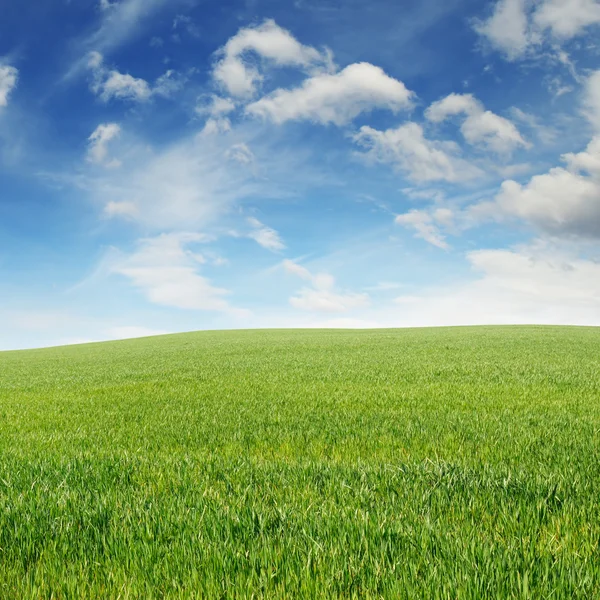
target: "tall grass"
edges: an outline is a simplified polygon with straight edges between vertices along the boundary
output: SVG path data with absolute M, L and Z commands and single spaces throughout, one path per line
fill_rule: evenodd
M 600 334 L 599 328 L 499 327 L 375 331 L 277 331 L 211 332 L 34 351 L 0 353 L 0 599 L 81 598 L 592 598 L 600 597 Z

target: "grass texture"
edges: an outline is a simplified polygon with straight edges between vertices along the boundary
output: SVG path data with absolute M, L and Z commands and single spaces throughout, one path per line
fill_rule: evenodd
M 600 328 L 482 327 L 369 331 L 268 331 L 208 332 L 31 351 L 0 353 L 0 599 L 91 598 L 391 598 L 395 599 L 534 598 L 600 598 Z

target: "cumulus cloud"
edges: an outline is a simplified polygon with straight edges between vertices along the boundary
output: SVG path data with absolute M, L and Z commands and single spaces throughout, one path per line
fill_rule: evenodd
M 453 116 L 464 115 L 464 119 L 461 126 L 461 132 L 466 141 L 472 145 L 478 145 L 499 153 L 509 153 L 517 147 L 529 147 L 530 145 L 523 138 L 514 123 L 488 110 L 471 94 L 452 94 L 432 104 L 425 112 L 426 118 L 433 123 L 440 123 Z
M 377 108 L 388 109 L 394 112 L 409 109 L 412 105 L 413 93 L 407 89 L 403 83 L 389 76 L 380 68 L 368 63 L 355 63 L 335 74 L 321 73 L 306 79 L 301 86 L 294 89 L 279 89 L 251 104 L 245 109 L 248 114 L 269 119 L 278 124 L 291 120 L 310 120 L 317 123 L 342 125 L 350 121 L 360 114 Z
M 100 124 L 88 138 L 88 145 L 87 158 L 89 162 L 109 167 L 118 167 L 121 163 L 115 159 L 110 159 L 108 151 L 108 147 L 109 143 L 120 135 L 121 129 L 119 125 L 115 123 Z
M 534 23 L 542 30 L 549 29 L 556 38 L 569 39 L 581 34 L 588 27 L 600 23 L 600 3 L 596 0 L 545 0 L 538 5 L 533 14 Z
M 513 60 L 525 53 L 532 42 L 526 10 L 526 0 L 498 0 L 494 8 L 493 14 L 484 22 L 478 22 L 475 27 L 477 33 L 487 39 L 492 47 L 503 52 L 509 60 Z
M 12 66 L 0 64 L 0 108 L 8 106 L 8 100 L 11 93 L 16 87 L 18 80 L 19 70 Z
M 195 108 L 195 112 L 200 116 L 208 115 L 212 117 L 220 117 L 230 113 L 235 110 L 236 106 L 234 101 L 230 98 L 226 98 L 213 94 L 206 96 L 201 96 L 198 100 L 198 102 Z
M 142 103 L 147 102 L 154 96 L 170 97 L 182 88 L 184 81 L 175 71 L 169 70 L 159 77 L 153 87 L 145 80 L 126 73 L 122 73 L 115 69 L 110 69 L 105 66 L 103 56 L 98 52 L 94 51 L 88 55 L 88 67 L 92 73 L 91 89 L 102 101 L 107 102 L 113 99 Z
M 140 240 L 134 253 L 119 259 L 112 265 L 111 272 L 122 275 L 130 279 L 133 285 L 142 291 L 150 302 L 161 305 L 183 309 L 225 312 L 237 316 L 245 316 L 246 312 L 232 306 L 227 299 L 228 291 L 214 286 L 198 272 L 198 268 L 204 261 L 202 256 L 188 249 L 190 245 L 206 242 L 207 237 L 196 233 L 178 232 Z
M 253 54 L 266 63 L 277 67 L 292 66 L 307 70 L 332 68 L 330 53 L 326 51 L 321 52 L 314 48 L 301 44 L 286 30 L 277 25 L 273 20 L 267 20 L 259 26 L 242 28 L 217 52 L 218 59 L 213 71 L 213 76 L 218 85 L 234 97 L 251 97 L 256 91 L 257 86 L 263 79 L 257 65 L 250 64 L 249 55 Z
M 225 133 L 231 130 L 231 122 L 227 115 L 236 109 L 236 103 L 231 99 L 218 96 L 213 94 L 213 95 L 204 96 L 200 97 L 195 109 L 196 114 L 201 117 L 208 116 L 202 134 L 205 135 L 210 135 L 218 133 Z
M 594 137 L 584 152 L 576 154 L 566 154 L 562 157 L 567 167 L 554 167 L 544 174 L 534 176 L 525 186 L 511 180 L 503 182 L 499 193 L 493 201 L 479 203 L 469 209 L 469 214 L 477 220 L 484 219 L 506 220 L 508 218 L 517 218 L 525 220 L 541 230 L 552 235 L 600 239 L 600 137 Z
M 600 3 L 596 0 L 541 0 L 534 2 L 527 0 L 497 0 L 492 13 L 487 20 L 476 22 L 475 29 L 491 46 L 505 55 L 508 60 L 515 60 L 529 55 L 533 49 L 545 42 L 555 43 L 574 38 L 583 34 L 588 27 L 600 24 Z
M 305 287 L 290 298 L 290 305 L 300 310 L 331 313 L 342 312 L 368 306 L 370 300 L 367 294 L 340 292 L 336 290 L 335 280 L 330 274 L 324 273 L 313 274 L 306 268 L 290 260 L 284 260 L 283 265 L 285 270 L 309 283 L 311 287 Z
M 246 220 L 252 229 L 248 235 L 248 237 L 252 239 L 265 249 L 275 252 L 285 249 L 285 245 L 277 231 L 272 228 L 265 225 L 260 221 L 254 217 L 250 217 Z
M 390 164 L 407 173 L 410 178 L 416 182 L 435 181 L 443 181 L 456 182 L 471 179 L 481 174 L 479 170 L 458 157 L 459 149 L 454 142 L 428 140 L 424 135 L 423 129 L 420 125 L 411 122 L 394 129 L 380 131 L 368 126 L 363 126 L 354 137 L 354 141 L 367 149 L 366 158 L 380 162 Z

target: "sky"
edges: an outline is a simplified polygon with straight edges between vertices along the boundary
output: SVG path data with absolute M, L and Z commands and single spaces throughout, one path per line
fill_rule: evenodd
M 600 0 L 52 0 L 34 5 L 18 0 L 2 0 L 0 7 L 0 349 L 26 348 L 196 330 L 283 327 L 354 328 L 526 323 L 600 326 Z

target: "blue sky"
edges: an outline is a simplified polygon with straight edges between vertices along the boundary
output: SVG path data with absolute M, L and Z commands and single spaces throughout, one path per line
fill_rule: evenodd
M 23 2 L 4 0 L 0 12 L 0 350 L 201 329 L 272 327 L 391 327 L 493 323 L 600 324 L 600 2 L 596 0 L 399 0 L 395 1 L 276 0 L 52 0 L 32 9 Z

